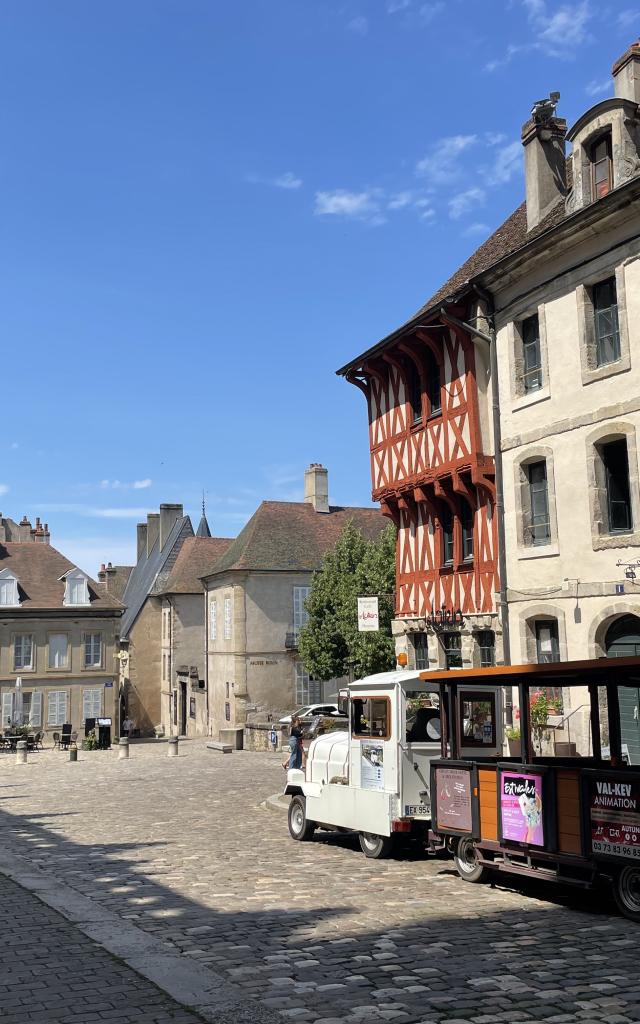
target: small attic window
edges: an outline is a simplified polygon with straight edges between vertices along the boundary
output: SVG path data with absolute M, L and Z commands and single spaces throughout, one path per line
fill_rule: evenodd
M 15 607 L 19 606 L 18 580 L 9 569 L 5 569 L 0 572 L 0 606 L 11 606 Z
M 74 606 L 83 605 L 89 605 L 90 601 L 89 596 L 87 577 L 78 569 L 74 569 L 65 574 L 62 578 L 65 582 L 65 588 L 64 605 L 70 605 Z
M 611 133 L 606 133 L 598 138 L 590 147 L 589 155 L 591 166 L 592 188 L 592 200 L 594 201 L 608 194 L 613 187 L 612 170 L 612 160 Z

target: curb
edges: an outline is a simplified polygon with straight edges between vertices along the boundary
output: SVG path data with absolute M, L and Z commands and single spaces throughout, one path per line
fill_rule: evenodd
M 285 814 L 288 812 L 290 797 L 283 794 L 274 794 L 263 801 L 258 805 L 263 809 Z
M 0 857 L 0 872 L 32 894 L 78 928 L 83 934 L 166 994 L 177 1003 L 203 1019 L 218 1024 L 281 1024 L 282 1018 L 279 1013 L 245 997 L 240 989 L 209 968 L 172 951 L 169 944 L 152 936 L 109 909 L 85 896 L 50 873 L 34 867 L 25 858 L 1 852 Z

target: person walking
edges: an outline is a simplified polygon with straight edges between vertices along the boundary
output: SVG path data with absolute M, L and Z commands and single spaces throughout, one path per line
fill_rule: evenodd
M 292 717 L 289 742 L 290 757 L 283 762 L 283 768 L 286 770 L 294 768 L 299 769 L 302 767 L 304 750 L 302 740 L 302 726 L 301 719 L 297 716 Z

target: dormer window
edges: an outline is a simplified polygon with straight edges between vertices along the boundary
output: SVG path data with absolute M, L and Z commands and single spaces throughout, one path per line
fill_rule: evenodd
M 65 583 L 64 605 L 69 606 L 89 605 L 90 601 L 88 587 L 88 579 L 84 573 L 78 569 L 73 569 L 66 573 L 61 578 Z
M 20 603 L 19 598 L 17 577 L 8 569 L 5 569 L 0 572 L 0 606 L 18 607 Z
M 594 142 L 590 149 L 590 155 L 592 182 L 592 200 L 594 201 L 608 194 L 613 187 L 612 166 L 611 135 L 607 133 Z

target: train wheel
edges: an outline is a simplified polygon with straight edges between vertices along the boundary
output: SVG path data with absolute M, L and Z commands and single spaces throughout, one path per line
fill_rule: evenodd
M 316 827 L 316 823 L 308 820 L 306 816 L 306 802 L 304 796 L 297 795 L 293 797 L 290 803 L 288 815 L 288 825 L 290 834 L 293 839 L 299 841 L 308 841 L 312 836 Z
M 361 832 L 359 836 L 360 845 L 363 852 L 367 858 L 376 859 L 380 859 L 388 857 L 391 851 L 392 845 L 392 838 L 369 833 Z
M 472 839 L 464 837 L 459 840 L 454 854 L 454 860 L 456 868 L 461 878 L 468 882 L 479 883 L 486 880 L 488 876 L 488 870 L 484 865 L 480 863 L 475 845 Z
M 614 895 L 617 906 L 625 917 L 635 922 L 640 922 L 640 866 L 630 865 L 623 868 L 614 881 Z

